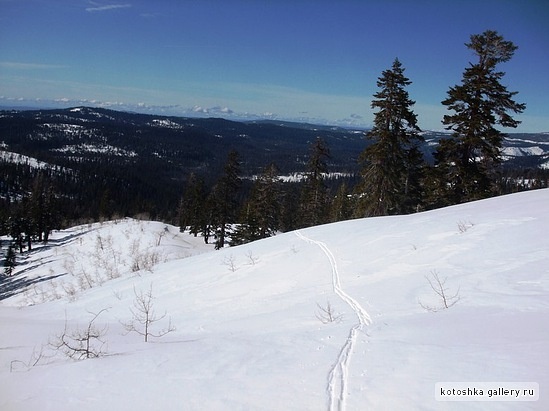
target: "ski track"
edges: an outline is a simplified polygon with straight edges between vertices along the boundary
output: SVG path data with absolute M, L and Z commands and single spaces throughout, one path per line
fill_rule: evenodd
M 317 245 L 324 253 L 327 257 L 330 263 L 332 270 L 332 283 L 334 292 L 346 303 L 348 304 L 358 317 L 358 323 L 352 327 L 345 343 L 341 349 L 336 362 L 332 367 L 328 375 L 328 385 L 327 389 L 329 397 L 329 411 L 344 411 L 346 404 L 346 396 L 348 381 L 349 366 L 352 352 L 359 332 L 363 327 L 372 323 L 371 317 L 362 306 L 342 289 L 336 260 L 333 254 L 324 242 L 314 240 L 303 235 L 299 230 L 295 232 L 297 237 L 306 242 Z

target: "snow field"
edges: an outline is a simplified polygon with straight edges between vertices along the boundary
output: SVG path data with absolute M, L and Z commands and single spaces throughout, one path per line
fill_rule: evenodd
M 349 410 L 543 410 L 549 408 L 549 400 L 543 393 L 549 385 L 549 327 L 549 214 L 547 210 L 549 190 L 538 190 L 408 216 L 370 218 L 320 226 L 214 252 L 198 240 L 163 224 L 129 221 L 57 232 L 51 245 L 32 252 L 21 269 L 29 280 L 61 275 L 32 285 L 0 301 L 0 410 L 145 410 Z M 435 383 L 443 381 L 534 381 L 540 384 L 541 398 L 536 402 L 436 402 Z M 65 320 L 69 329 L 86 326 L 92 314 L 104 309 L 96 324 L 108 326 L 105 357 L 74 362 L 46 345 L 48 340 L 64 330 Z M 135 291 L 146 291 L 152 285 L 155 312 L 168 316 L 153 326 L 163 327 L 169 316 L 177 330 L 146 344 L 138 334 L 125 334 L 121 322 L 129 320 Z M 101 238 L 111 238 L 119 276 L 112 279 L 99 270 L 96 255 L 99 228 Z M 436 272 L 447 288 L 461 298 L 453 307 L 430 313 L 419 303 L 439 307 L 440 301 L 425 278 Z M 77 287 L 79 277 L 69 274 L 63 264 L 67 255 L 78 256 L 83 269 L 106 278 L 89 289 Z M 28 297 L 34 286 L 47 290 L 51 281 L 75 283 L 76 294 L 41 300 Z M 146 252 L 163 255 L 151 269 L 132 270 L 132 255 Z M 325 324 L 317 319 L 318 305 L 329 303 L 343 320 Z M 44 357 L 33 367 L 28 360 L 43 345 Z M 130 253 L 135 239 L 139 240 L 139 253 Z M 168 232 L 156 247 L 161 230 Z

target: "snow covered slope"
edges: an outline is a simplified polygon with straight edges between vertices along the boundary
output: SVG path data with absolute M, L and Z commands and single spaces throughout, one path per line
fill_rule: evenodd
M 373 410 L 549 410 L 549 350 L 549 190 L 537 190 L 408 216 L 386 217 L 350 221 L 306 229 L 238 247 L 196 255 L 188 249 L 183 257 L 182 241 L 201 241 L 175 233 L 171 227 L 143 225 L 140 246 L 132 248 L 133 234 L 124 234 L 125 223 L 103 225 L 104 234 L 82 228 L 55 234 L 51 247 L 30 253 L 22 275 L 29 280 L 0 302 L 0 410 L 7 410 Z M 539 400 L 527 402 L 437 402 L 435 384 L 439 382 L 538 382 Z M 94 325 L 105 330 L 101 358 L 73 361 L 47 343 L 63 334 L 85 329 L 98 312 Z M 168 327 L 168 317 L 176 330 L 146 343 L 138 333 L 126 334 L 124 324 L 132 320 L 136 296 L 151 290 L 156 317 L 167 316 L 152 324 L 153 334 Z M 93 279 L 98 266 L 109 266 L 101 256 L 110 243 L 117 256 L 118 276 L 101 275 L 102 280 L 87 288 L 85 279 L 79 280 L 79 267 Z M 155 251 L 165 256 L 152 267 L 133 267 L 131 256 Z M 436 285 L 436 277 L 444 283 L 449 309 L 429 285 Z M 73 257 L 81 263 L 63 263 Z

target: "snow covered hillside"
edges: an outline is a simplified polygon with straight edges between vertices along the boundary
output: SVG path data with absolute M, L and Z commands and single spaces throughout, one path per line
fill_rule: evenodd
M 549 240 L 549 189 L 516 194 L 413 215 L 362 219 L 316 227 L 214 252 L 198 239 L 179 233 L 175 227 L 131 220 L 80 227 L 55 233 L 50 245 L 30 253 L 18 268 L 19 275 L 3 291 L 0 306 L 0 410 L 62 410 L 494 410 L 549 410 Z M 499 383 L 539 383 L 538 401 L 437 401 L 437 382 Z M 54 348 L 62 339 L 74 348 L 78 338 L 91 330 L 101 341 L 91 337 L 89 352 L 100 357 L 75 361 L 64 354 L 67 347 Z M 148 343 L 140 333 L 127 331 L 129 323 L 140 332 L 139 311 L 135 304 L 138 300 L 151 302 L 157 321 L 150 324 Z M 438 278 L 445 292 L 446 302 L 438 295 Z

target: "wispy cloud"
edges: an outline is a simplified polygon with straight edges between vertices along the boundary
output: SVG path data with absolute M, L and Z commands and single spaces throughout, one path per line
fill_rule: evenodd
M 31 63 L 12 62 L 0 61 L 0 67 L 8 69 L 25 70 L 34 70 L 55 69 L 66 68 L 69 66 L 51 64 Z
M 192 112 L 196 113 L 207 114 L 217 114 L 230 115 L 235 114 L 233 110 L 227 107 L 216 106 L 207 108 L 200 106 L 196 105 L 192 108 Z
M 116 9 L 129 8 L 133 6 L 130 4 L 112 4 L 102 5 L 98 3 L 89 1 L 91 2 L 89 3 L 93 5 L 93 7 L 89 7 L 85 9 L 88 12 L 100 12 L 114 10 Z

